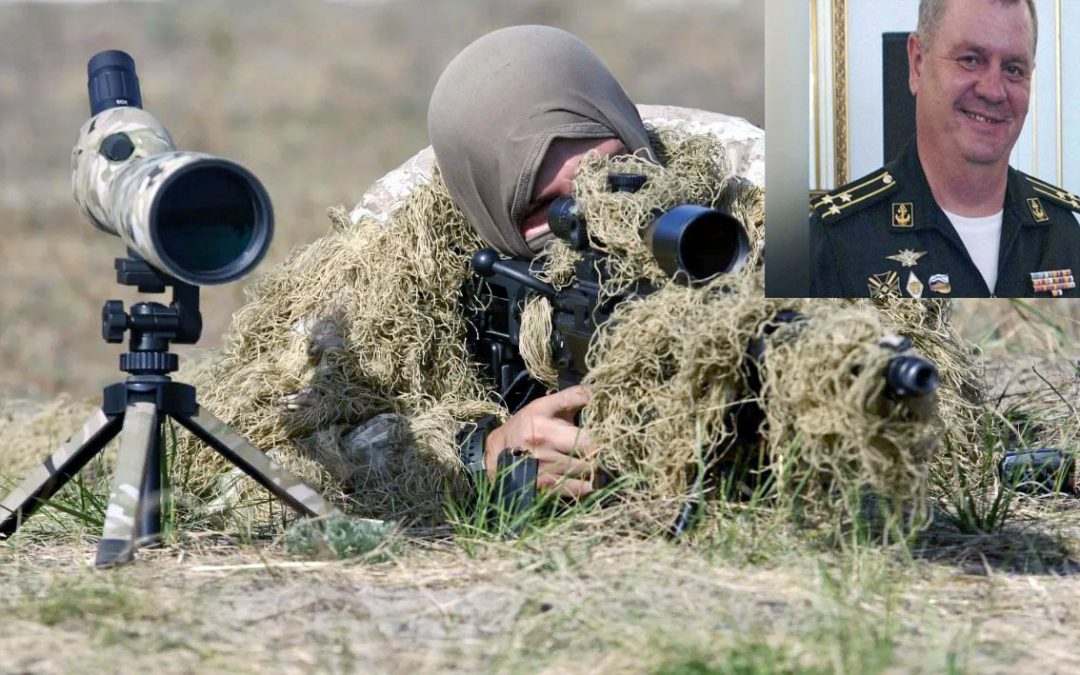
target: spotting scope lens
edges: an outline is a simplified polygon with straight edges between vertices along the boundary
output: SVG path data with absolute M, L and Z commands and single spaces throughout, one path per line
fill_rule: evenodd
M 271 230 L 268 224 L 272 218 L 269 198 L 262 186 L 246 169 L 226 160 L 210 159 L 188 165 L 173 173 L 158 193 L 151 213 L 149 229 L 160 258 L 171 270 L 182 272 L 177 275 L 202 285 L 222 283 L 240 278 L 259 262 L 269 245 Z
M 122 106 L 142 108 L 141 95 L 134 62 L 131 56 L 120 50 L 108 50 L 97 54 L 88 62 L 88 92 L 92 117 L 107 109 Z
M 113 50 L 97 53 L 88 63 L 88 88 L 92 118 L 84 124 L 72 155 L 73 193 L 84 215 L 99 229 L 120 237 L 137 256 L 162 273 L 193 285 L 221 284 L 238 279 L 252 270 L 266 254 L 272 237 L 273 217 L 269 195 L 256 177 L 241 165 L 205 153 L 178 151 L 163 124 L 142 107 L 134 60 L 123 51 Z

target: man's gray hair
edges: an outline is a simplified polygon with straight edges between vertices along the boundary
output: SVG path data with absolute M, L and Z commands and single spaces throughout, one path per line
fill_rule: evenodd
M 918 24 L 916 33 L 923 44 L 929 46 L 932 40 L 934 29 L 939 23 L 942 15 L 950 0 L 920 0 Z M 1035 0 L 995 0 L 1000 4 L 1013 5 L 1024 1 L 1032 17 L 1033 33 L 1033 54 L 1037 45 L 1038 33 L 1038 20 L 1035 5 Z

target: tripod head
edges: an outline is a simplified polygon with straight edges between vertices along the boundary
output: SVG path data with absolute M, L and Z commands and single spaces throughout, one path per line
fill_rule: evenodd
M 125 332 L 130 331 L 129 351 L 120 356 L 120 369 L 135 376 L 150 375 L 163 377 L 178 369 L 178 356 L 169 352 L 170 343 L 195 344 L 201 335 L 202 321 L 199 305 L 199 290 L 197 286 L 163 274 L 129 249 L 129 258 L 118 258 L 114 261 L 118 284 L 135 287 L 142 293 L 163 293 L 169 287 L 173 288 L 172 301 L 168 306 L 158 302 L 140 302 L 132 305 L 130 313 L 126 312 L 122 300 L 106 300 L 102 310 L 102 338 L 109 343 L 123 342 Z

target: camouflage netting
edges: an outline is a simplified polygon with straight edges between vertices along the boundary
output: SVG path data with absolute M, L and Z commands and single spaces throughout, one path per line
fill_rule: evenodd
M 727 449 L 713 459 L 728 465 L 743 461 L 768 464 L 783 495 L 798 492 L 803 507 L 828 510 L 840 505 L 833 494 L 870 490 L 913 502 L 923 495 L 937 430 L 926 414 L 892 402 L 885 395 L 884 368 L 896 353 L 879 345 L 880 338 L 915 326 L 895 326 L 875 308 L 820 301 L 764 299 L 759 271 L 697 289 L 670 285 L 643 300 L 625 304 L 613 319 L 613 328 L 600 336 L 591 355 L 589 383 L 593 396 L 584 423 L 605 467 L 617 475 L 640 474 L 639 495 L 649 501 L 660 523 L 670 522 L 675 510 L 692 491 L 696 469 L 714 447 Z M 782 326 L 765 339 L 760 390 L 748 381 L 748 348 L 768 321 L 784 310 L 797 310 L 806 320 Z M 746 415 L 743 406 L 762 409 L 768 424 L 761 439 L 739 437 L 736 414 Z

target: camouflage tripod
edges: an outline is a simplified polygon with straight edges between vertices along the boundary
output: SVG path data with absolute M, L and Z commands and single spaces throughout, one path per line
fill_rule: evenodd
M 168 352 L 169 342 L 195 343 L 201 331 L 197 287 L 174 280 L 164 280 L 142 260 L 117 260 L 118 280 L 146 292 L 162 292 L 166 284 L 174 287 L 173 302 L 167 307 L 159 303 L 137 303 L 128 315 L 119 301 L 107 301 L 103 311 L 103 334 L 107 342 L 122 342 L 124 330 L 131 330 L 130 352 L 121 355 L 120 364 L 129 377 L 104 389 L 103 406 L 83 426 L 0 503 L 0 537 L 9 537 L 39 507 L 53 496 L 117 435 L 121 436 L 115 474 L 105 515 L 104 532 L 97 551 L 96 566 L 103 567 L 131 561 L 136 548 L 160 542 L 161 514 L 162 433 L 165 416 L 171 417 L 295 510 L 309 516 L 326 516 L 333 508 L 312 488 L 296 478 L 197 403 L 195 388 L 172 380 L 167 374 L 178 369 L 177 355 Z

